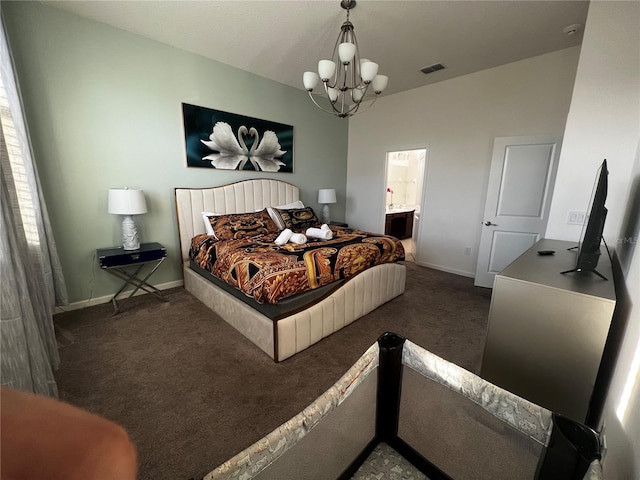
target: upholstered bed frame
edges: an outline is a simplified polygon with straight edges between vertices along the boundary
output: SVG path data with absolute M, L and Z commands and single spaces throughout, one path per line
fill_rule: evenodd
M 265 179 L 253 179 L 223 186 L 208 188 L 175 188 L 175 195 L 185 288 L 214 312 L 235 328 L 277 362 L 292 356 L 363 316 L 404 292 L 406 269 L 404 265 L 397 263 L 379 265 L 364 271 L 318 302 L 306 309 L 274 321 L 234 296 L 218 287 L 190 268 L 189 255 L 191 240 L 195 235 L 205 233 L 201 212 L 205 211 L 220 214 L 254 212 L 269 206 L 283 205 L 299 200 L 299 188 L 284 181 Z

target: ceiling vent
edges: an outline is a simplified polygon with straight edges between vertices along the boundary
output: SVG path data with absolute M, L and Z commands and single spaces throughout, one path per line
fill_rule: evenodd
M 443 64 L 439 63 L 422 68 L 420 71 L 425 74 L 429 74 L 443 69 L 446 67 Z

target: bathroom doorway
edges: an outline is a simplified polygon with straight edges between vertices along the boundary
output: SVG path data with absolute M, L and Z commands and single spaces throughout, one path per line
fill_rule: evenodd
M 385 209 L 385 233 L 400 238 L 404 246 L 407 260 L 415 261 L 419 240 L 420 211 L 422 205 L 424 181 L 426 169 L 426 148 L 419 149 L 388 151 L 386 158 L 386 186 Z

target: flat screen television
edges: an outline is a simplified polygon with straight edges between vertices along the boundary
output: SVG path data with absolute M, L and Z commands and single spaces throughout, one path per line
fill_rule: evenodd
M 580 272 L 592 272 L 605 279 L 596 269 L 601 254 L 600 249 L 603 231 L 607 213 L 607 209 L 605 205 L 607 195 L 608 181 L 608 172 L 606 158 L 599 167 L 587 212 L 587 216 L 583 225 L 578 246 L 572 248 L 577 249 L 577 259 L 575 268 L 561 273 Z

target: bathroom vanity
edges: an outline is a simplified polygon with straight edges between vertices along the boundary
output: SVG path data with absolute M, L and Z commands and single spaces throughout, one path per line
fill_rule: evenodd
M 393 236 L 401 240 L 410 238 L 412 237 L 413 221 L 415 209 L 397 208 L 387 208 L 386 212 L 385 229 L 385 234 Z

